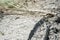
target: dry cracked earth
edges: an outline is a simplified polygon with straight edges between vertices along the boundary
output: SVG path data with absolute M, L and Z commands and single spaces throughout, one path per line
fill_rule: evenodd
M 59 9 L 60 5 L 60 3 L 59 5 L 60 0 L 25 0 L 25 2 L 22 2 L 26 4 L 24 6 L 26 7 L 19 8 L 15 9 L 17 8 L 8 8 L 10 9 L 6 8 L 0 7 L 0 40 L 60 40 L 60 7 Z

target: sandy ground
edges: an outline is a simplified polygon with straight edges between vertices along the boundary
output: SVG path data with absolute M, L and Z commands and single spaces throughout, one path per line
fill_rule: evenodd
M 60 11 L 60 8 L 59 7 L 60 7 L 60 1 L 59 0 L 24 0 L 24 1 L 20 0 L 20 2 L 18 4 L 16 3 L 16 5 L 13 2 L 9 2 L 8 5 L 6 6 L 5 2 L 4 5 L 1 5 L 1 7 L 0 7 L 0 40 L 27 40 L 32 29 L 34 28 L 35 24 L 40 20 L 41 20 L 44 15 L 51 13 L 51 14 L 54 14 L 54 15 L 58 13 L 60 13 L 59 11 Z M 43 25 L 41 26 L 41 28 L 38 28 L 37 32 L 35 34 L 31 40 L 44 40 L 44 37 L 46 32 L 46 23 L 43 24 Z M 60 35 L 59 36 L 60 32 L 57 33 L 56 35 L 54 32 L 52 32 L 53 30 L 51 30 L 50 34 L 51 33 L 49 37 L 50 38 L 50 40 L 60 40 Z M 60 24 L 57 25 L 56 23 L 52 24 L 51 28 L 55 28 L 56 27 L 57 29 L 60 29 L 59 25 L 60 26 Z M 52 21 L 53 19 L 55 20 L 54 18 L 49 19 L 49 22 L 54 22 Z M 4 13 L 3 14 L 1 14 L 1 9 L 2 9 L 2 11 L 4 11 Z M 12 5 L 9 4 L 13 3 Z M 15 0 L 15 2 L 18 2 Z M 13 4 L 14 4 L 14 5 Z M 12 6 L 13 5 L 13 6 Z M 14 8 L 13 7 L 14 7 Z M 52 20 L 51 20 L 52 19 Z
M 37 18 L 38 17 L 28 16 L 16 15 L 4 15 L 4 16 L 0 23 L 0 40 L 27 40 L 28 36 L 30 32 L 30 29 L 31 31 L 37 21 L 41 19 L 39 17 Z M 2 35 L 3 32 L 4 35 Z

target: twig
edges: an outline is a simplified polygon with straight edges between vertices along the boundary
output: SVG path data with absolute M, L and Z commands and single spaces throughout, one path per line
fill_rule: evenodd
M 49 40 L 49 33 L 51 25 L 48 25 L 46 30 L 46 34 L 45 35 L 44 40 Z

